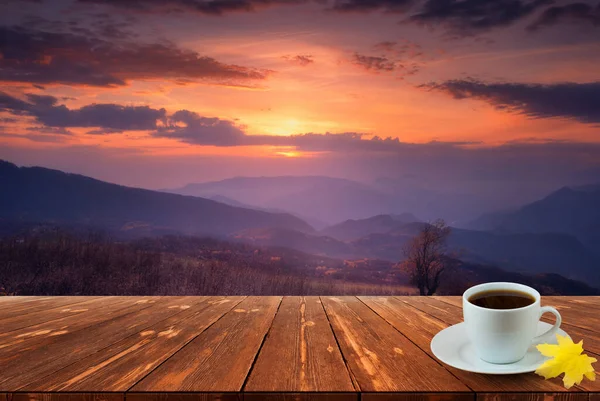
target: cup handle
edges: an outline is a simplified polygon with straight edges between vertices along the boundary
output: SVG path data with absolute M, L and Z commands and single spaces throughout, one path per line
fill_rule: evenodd
M 538 320 L 545 313 L 551 313 L 555 316 L 556 320 L 552 328 L 551 328 L 546 332 L 538 336 L 534 337 L 533 342 L 539 342 L 545 337 L 554 336 L 558 330 L 561 324 L 562 320 L 560 313 L 553 307 L 547 306 L 543 306 L 540 310 L 540 314 Z

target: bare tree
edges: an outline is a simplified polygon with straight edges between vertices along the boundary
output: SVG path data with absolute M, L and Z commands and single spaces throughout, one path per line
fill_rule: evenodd
M 447 248 L 446 241 L 451 231 L 451 229 L 443 220 L 439 219 L 434 222 L 423 226 L 422 230 L 405 245 L 403 251 L 405 260 L 399 264 L 403 270 L 408 273 L 413 284 L 417 286 L 421 295 L 433 295 L 439 287 L 443 272 L 449 267 L 452 261 Z

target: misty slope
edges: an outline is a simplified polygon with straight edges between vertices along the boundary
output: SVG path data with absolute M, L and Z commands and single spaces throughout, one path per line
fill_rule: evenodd
M 363 219 L 382 214 L 399 214 L 409 211 L 426 220 L 443 218 L 452 224 L 469 221 L 484 213 L 506 206 L 497 194 L 491 195 L 487 192 L 483 195 L 475 191 L 459 190 L 455 188 L 426 188 L 429 184 L 415 180 L 398 180 L 379 179 L 369 184 L 362 183 L 350 180 L 323 176 L 277 176 L 273 177 L 239 177 L 213 182 L 189 184 L 181 188 L 164 190 L 166 192 L 211 198 L 219 196 L 259 208 L 285 210 L 316 226 L 319 221 L 328 225 L 337 224 L 349 219 Z
M 580 187 L 564 187 L 552 193 L 539 201 L 526 205 L 514 212 L 491 215 L 484 215 L 469 225 L 473 228 L 492 230 L 499 230 L 512 232 L 555 233 L 565 233 L 573 235 L 580 239 L 585 245 L 600 254 L 600 234 L 598 230 L 600 226 L 600 185 L 589 185 Z
M 286 210 L 275 208 L 265 208 L 257 206 L 247 204 L 221 195 L 216 195 L 209 198 L 212 200 L 232 206 L 263 211 L 271 213 L 280 213 L 291 214 Z M 306 222 L 314 228 L 319 229 L 325 228 L 327 224 L 315 218 L 309 216 L 305 216 L 294 214 L 297 217 Z
M 215 182 L 189 184 L 184 187 L 166 191 L 179 194 L 206 197 L 223 196 L 247 204 L 257 205 L 258 207 L 282 209 L 297 215 L 318 220 L 328 224 L 332 224 L 351 218 L 368 217 L 382 212 L 391 212 L 394 208 L 394 203 L 390 196 L 374 189 L 367 185 L 350 180 L 319 176 L 283 176 L 279 177 L 238 177 Z
M 151 234 L 153 230 L 170 230 L 183 233 L 206 234 L 221 236 L 244 229 L 263 227 L 281 227 L 302 231 L 313 231 L 311 227 L 302 220 L 287 214 L 279 214 L 234 207 L 206 199 L 171 194 L 121 186 L 100 181 L 87 177 L 38 167 L 20 168 L 10 163 L 0 161 L 0 186 L 4 195 L 0 198 L 0 219 L 28 222 L 48 222 L 86 225 L 116 230 L 122 230 L 126 227 L 144 234 Z
M 398 215 L 378 215 L 366 219 L 352 220 L 347 220 L 343 222 L 326 228 L 320 231 L 321 234 L 343 241 L 355 240 L 371 234 L 380 233 L 385 233 L 408 223 L 418 222 L 420 220 L 410 213 L 405 213 Z

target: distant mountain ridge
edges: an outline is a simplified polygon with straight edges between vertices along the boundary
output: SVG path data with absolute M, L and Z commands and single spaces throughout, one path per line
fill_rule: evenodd
M 376 233 L 385 233 L 409 223 L 419 222 L 420 220 L 411 213 L 403 213 L 399 215 L 379 215 L 364 219 L 360 219 L 356 220 L 352 219 L 343 222 L 326 228 L 320 231 L 320 234 L 326 235 L 342 241 L 354 240 Z
M 39 167 L 20 167 L 0 160 L 0 186 L 4 194 L 0 199 L 0 219 L 28 222 L 47 222 L 85 225 L 148 235 L 155 231 L 174 231 L 189 234 L 200 234 L 218 236 L 225 236 L 244 229 L 266 227 L 278 227 L 296 230 L 300 232 L 314 232 L 312 227 L 297 217 L 282 213 L 272 213 L 230 206 L 208 199 L 166 193 L 122 186 L 97 180 L 87 177 Z
M 471 223 L 469 227 L 482 230 L 493 230 L 507 232 L 554 233 L 566 233 L 576 237 L 589 248 L 600 255 L 600 185 L 588 185 L 576 187 L 564 187 L 535 202 L 528 204 L 513 212 L 490 215 L 484 215 Z
M 518 233 L 481 231 L 453 228 L 448 243 L 450 249 L 457 253 L 459 258 L 467 262 L 496 266 L 508 271 L 530 274 L 560 274 L 568 278 L 589 281 L 600 288 L 600 258 L 584 245 L 573 235 L 562 233 Z M 389 215 L 379 215 L 368 219 L 350 220 L 314 233 L 296 233 L 274 229 L 254 230 L 236 233 L 235 239 L 265 246 L 278 246 L 298 249 L 310 253 L 332 257 L 380 259 L 395 262 L 404 259 L 403 246 L 421 231 L 426 223 L 417 221 L 409 222 L 402 222 Z
M 165 190 L 170 193 L 211 198 L 215 196 L 222 196 L 246 204 L 255 205 L 260 208 L 285 210 L 291 213 L 306 219 L 311 218 L 329 225 L 358 215 L 368 217 L 384 211 L 389 211 L 393 204 L 389 196 L 368 185 L 346 179 L 320 176 L 275 176 L 273 177 L 237 177 L 213 182 L 189 184 L 181 188 Z

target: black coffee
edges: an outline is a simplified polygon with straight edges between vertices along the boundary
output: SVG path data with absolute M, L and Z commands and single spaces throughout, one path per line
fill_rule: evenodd
M 528 293 L 512 290 L 490 290 L 488 291 L 483 291 L 475 294 L 468 298 L 468 301 L 473 304 L 484 308 L 495 309 L 512 309 L 524 307 L 532 304 L 535 302 L 535 298 Z

